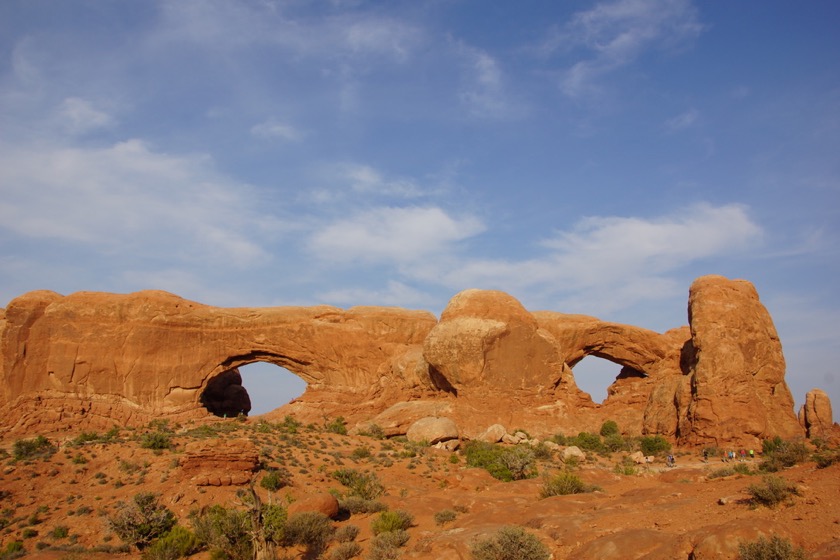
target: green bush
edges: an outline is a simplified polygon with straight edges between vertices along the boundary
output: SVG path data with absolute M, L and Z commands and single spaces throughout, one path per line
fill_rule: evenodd
M 491 537 L 475 542 L 471 548 L 471 555 L 473 560 L 547 560 L 551 557 L 548 548 L 534 535 L 525 531 L 520 527 L 504 527 Z
M 374 500 L 379 497 L 384 493 L 384 487 L 379 480 L 375 473 L 362 473 L 354 469 L 340 469 L 332 472 L 332 477 L 350 490 L 351 494 L 365 500 Z
M 652 436 L 642 436 L 639 441 L 641 451 L 645 456 L 665 454 L 671 450 L 671 444 L 663 437 L 659 435 Z
M 594 434 L 587 432 L 580 432 L 578 435 L 571 439 L 567 439 L 567 445 L 572 446 L 576 446 L 582 450 L 586 451 L 599 452 L 603 451 L 604 447 L 601 438 L 598 434 Z
M 532 450 L 523 446 L 508 448 L 495 444 L 478 441 L 470 441 L 464 448 L 464 453 L 468 466 L 482 468 L 488 471 L 493 477 L 503 481 L 520 480 L 536 476 L 535 456 Z
M 228 509 L 218 505 L 214 505 L 199 512 L 191 512 L 190 517 L 196 536 L 200 542 L 210 549 L 211 557 L 227 560 L 250 560 L 253 556 L 253 546 L 250 534 L 251 528 L 250 518 L 246 512 Z
M 13 445 L 13 456 L 15 460 L 21 460 L 44 459 L 53 455 L 57 449 L 45 436 L 37 436 L 36 438 L 30 439 L 24 439 L 16 440 Z
M 618 425 L 615 421 L 611 420 L 606 420 L 601 426 L 599 433 L 602 437 L 606 437 L 612 435 L 620 435 L 620 431 Z
M 576 475 L 570 472 L 562 471 L 551 477 L 544 480 L 540 495 L 541 499 L 553 496 L 594 492 L 595 487 L 585 483 Z
M 798 494 L 798 490 L 796 486 L 789 483 L 781 477 L 770 475 L 763 476 L 762 483 L 753 484 L 748 487 L 747 491 L 750 495 L 754 504 L 759 505 L 763 505 L 771 508 L 787 500 L 791 497 Z
M 604 437 L 603 444 L 604 449 L 609 452 L 612 453 L 629 450 L 630 447 L 627 441 L 619 434 L 610 434 Z
M 346 421 L 341 415 L 331 421 L 325 424 L 325 430 L 328 432 L 343 435 L 347 435 Z
M 282 545 L 286 546 L 301 545 L 306 547 L 309 555 L 316 557 L 322 553 L 333 536 L 334 528 L 330 519 L 324 513 L 308 511 L 295 513 L 288 518 L 285 525 L 285 533 Z
M 171 449 L 173 446 L 171 439 L 171 435 L 169 433 L 161 431 L 157 431 L 155 432 L 150 432 L 143 435 L 140 442 L 140 446 L 147 449 L 162 450 Z
M 262 525 L 263 534 L 268 541 L 275 543 L 282 543 L 285 539 L 285 528 L 288 515 L 286 508 L 278 504 L 263 504 L 261 509 L 260 518 Z
M 784 440 L 778 436 L 764 441 L 762 445 L 763 451 L 763 460 L 759 467 L 760 470 L 767 472 L 777 472 L 785 468 L 791 467 L 806 460 L 809 452 L 807 448 L 803 442 L 794 442 Z
M 196 552 L 200 547 L 200 542 L 194 533 L 188 529 L 179 525 L 175 525 L 167 534 L 153 542 L 148 548 L 143 551 L 142 556 L 142 560 L 175 560 L 186 557 Z
M 128 544 L 133 545 L 142 550 L 155 539 L 170 531 L 176 522 L 175 515 L 166 507 L 158 503 L 156 495 L 149 492 L 142 492 L 135 495 L 130 503 L 119 503 L 115 514 L 109 518 L 109 525 L 112 531 Z
M 0 560 L 10 560 L 22 557 L 27 553 L 21 541 L 10 541 L 6 546 L 0 553 Z
M 788 540 L 777 536 L 774 536 L 769 539 L 762 536 L 755 541 L 739 544 L 739 560 L 805 560 L 807 556 L 804 549 L 796 547 Z
M 65 525 L 59 525 L 54 528 L 50 534 L 51 538 L 58 539 L 66 538 L 69 534 L 69 528 Z
M 389 532 L 401 530 L 407 530 L 412 524 L 414 520 L 413 516 L 409 513 L 403 510 L 394 510 L 381 512 L 378 517 L 373 520 L 371 524 L 372 531 L 374 535 Z
M 270 491 L 274 492 L 282 488 L 291 484 L 291 474 L 285 469 L 278 469 L 272 468 L 267 470 L 260 481 L 260 486 Z

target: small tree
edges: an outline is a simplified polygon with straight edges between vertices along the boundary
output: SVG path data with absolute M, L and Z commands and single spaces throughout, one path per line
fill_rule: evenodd
M 108 521 L 111 530 L 115 533 L 125 542 L 135 546 L 141 550 L 148 546 L 152 541 L 170 531 L 176 525 L 176 518 L 173 512 L 159 503 L 155 494 L 148 492 L 142 492 L 135 495 L 131 502 L 119 504 L 116 513 Z
M 602 424 L 599 432 L 602 437 L 605 437 L 613 435 L 620 435 L 620 431 L 618 425 L 615 421 L 611 420 L 607 420 Z

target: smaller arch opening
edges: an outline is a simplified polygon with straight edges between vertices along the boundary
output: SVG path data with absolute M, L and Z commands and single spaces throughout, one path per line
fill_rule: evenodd
M 610 360 L 593 355 L 587 355 L 573 366 L 575 381 L 578 387 L 589 394 L 595 403 L 604 404 L 610 396 L 610 388 L 620 382 L 648 377 L 644 373 L 627 366 L 623 366 Z

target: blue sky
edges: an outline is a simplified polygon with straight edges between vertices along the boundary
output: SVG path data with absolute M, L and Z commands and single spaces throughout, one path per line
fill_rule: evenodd
M 840 404 L 838 301 L 840 198 L 840 4 L 830 1 L 700 2 L 665 0 L 487 2 L 448 0 L 391 2 L 263 0 L 89 1 L 6 0 L 0 4 L 0 305 L 29 290 L 129 292 L 153 287 L 217 306 L 390 305 L 440 312 L 455 293 L 471 287 L 507 290 L 529 308 L 586 314 L 661 331 L 687 323 L 686 293 L 693 278 L 712 273 L 751 280 L 777 323 L 788 363 L 788 381 L 799 404 L 809 388 L 822 387 Z M 606 378 L 587 358 L 575 372 L 581 386 L 616 376 L 618 367 L 608 363 Z

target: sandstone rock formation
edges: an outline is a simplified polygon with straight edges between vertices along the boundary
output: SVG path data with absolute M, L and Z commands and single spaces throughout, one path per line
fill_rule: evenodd
M 679 429 L 681 434 L 691 433 L 696 441 L 710 442 L 734 440 L 744 434 L 760 437 L 772 434 L 788 438 L 802 433 L 793 413 L 793 399 L 784 379 L 785 362 L 780 341 L 770 316 L 751 283 L 741 280 L 732 281 L 719 276 L 707 276 L 696 280 L 690 288 L 688 312 L 692 338 L 684 357 L 690 389 L 677 394 L 681 415 Z
M 178 420 L 247 413 L 251 405 L 237 368 L 256 361 L 272 362 L 289 370 L 308 383 L 304 396 L 276 411 L 278 415 L 291 414 L 306 422 L 322 422 L 326 416 L 342 415 L 359 429 L 375 424 L 388 436 L 404 434 L 415 421 L 428 416 L 447 416 L 458 426 L 461 437 L 477 438 L 492 424 L 521 427 L 538 436 L 596 430 L 605 419 L 615 419 L 627 434 L 659 433 L 686 443 L 740 442 L 754 446 L 762 437 L 800 435 L 803 430 L 793 413 L 781 345 L 771 319 L 750 282 L 709 275 L 696 280 L 689 291 L 689 325 L 661 333 L 584 316 L 547 311 L 528 312 L 515 298 L 502 292 L 470 289 L 455 295 L 438 320 L 429 312 L 377 307 L 358 307 L 344 310 L 329 306 L 222 309 L 199 304 L 164 292 L 150 291 L 124 295 L 82 292 L 66 296 L 40 290 L 15 298 L 0 316 L 0 429 L 17 432 L 51 429 L 102 429 L 114 424 L 141 425 L 160 417 Z M 608 359 L 622 367 L 603 404 L 597 404 L 576 386 L 573 367 L 588 355 Z M 823 421 L 825 404 L 804 413 L 814 426 Z
M 830 435 L 834 426 L 832 409 L 830 400 L 827 394 L 821 389 L 813 389 L 807 393 L 805 403 L 801 408 L 799 414 L 799 419 L 800 423 L 807 433 L 808 437 L 824 437 Z
M 259 470 L 259 455 L 255 446 L 250 440 L 240 439 L 228 441 L 216 439 L 208 439 L 187 444 L 183 455 L 179 461 L 182 475 L 186 480 L 197 486 L 235 486 L 248 484 L 253 474 Z
M 412 442 L 426 442 L 431 445 L 459 438 L 459 431 L 457 425 L 450 418 L 440 417 L 425 417 L 413 423 L 406 432 L 407 439 Z

